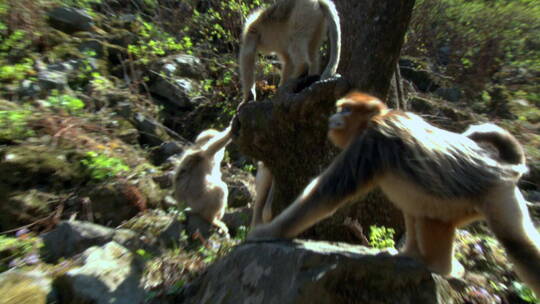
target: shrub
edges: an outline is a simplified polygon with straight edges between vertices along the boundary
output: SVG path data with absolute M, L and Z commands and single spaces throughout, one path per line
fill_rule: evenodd
M 25 110 L 10 110 L 8 111 L 0 111 L 0 141 L 7 141 L 20 140 L 34 135 L 35 134 L 33 130 L 28 128 L 27 123 L 32 112 Z
M 370 228 L 369 242 L 372 247 L 381 249 L 391 247 L 393 248 L 395 245 L 393 238 L 394 234 L 395 234 L 395 230 L 391 228 L 380 227 L 373 225 Z
M 403 53 L 407 55 L 435 58 L 441 69 L 459 82 L 466 84 L 471 92 L 479 92 L 483 87 L 503 65 L 510 65 L 517 68 L 522 67 L 540 72 L 540 8 L 535 0 L 495 0 L 491 1 L 479 0 L 419 0 L 416 5 L 404 46 Z
M 101 180 L 116 176 L 118 173 L 129 170 L 129 168 L 121 159 L 92 151 L 88 151 L 85 158 L 81 162 L 87 169 L 92 179 Z

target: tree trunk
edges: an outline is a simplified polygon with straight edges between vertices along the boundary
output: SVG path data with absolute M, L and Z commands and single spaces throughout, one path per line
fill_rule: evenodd
M 335 101 L 352 88 L 367 92 L 385 101 L 415 0 L 374 0 L 356 1 L 334 0 L 340 15 L 342 34 L 342 49 L 340 65 L 338 71 L 344 77 L 337 77 L 321 82 L 317 82 L 306 88 L 306 80 L 292 80 L 280 87 L 273 99 L 249 103 L 240 110 L 234 129 L 234 140 L 242 153 L 264 162 L 274 176 L 274 194 L 272 202 L 272 211 L 275 216 L 293 202 L 309 181 L 322 172 L 338 152 L 326 138 L 328 118 L 334 109 Z M 358 218 L 360 222 L 365 228 L 372 224 L 391 226 L 399 229 L 402 225 L 401 213 L 389 204 L 380 194 L 374 193 L 360 204 L 348 205 L 330 218 L 318 224 L 304 235 L 311 238 L 339 241 L 358 241 L 343 223 L 346 217 Z

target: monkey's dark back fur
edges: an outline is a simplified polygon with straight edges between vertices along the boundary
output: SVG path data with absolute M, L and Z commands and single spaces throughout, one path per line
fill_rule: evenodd
M 435 197 L 444 198 L 463 198 L 478 197 L 503 180 L 517 179 L 520 175 L 512 166 L 495 161 L 488 152 L 463 135 L 443 130 L 430 125 L 417 115 L 407 112 L 393 111 L 382 118 L 373 120 L 366 130 L 339 155 L 333 165 L 333 170 L 329 170 L 318 191 L 319 195 L 331 197 L 343 197 L 354 194 L 355 190 L 376 178 L 376 174 L 390 172 L 398 174 L 420 186 L 423 190 Z

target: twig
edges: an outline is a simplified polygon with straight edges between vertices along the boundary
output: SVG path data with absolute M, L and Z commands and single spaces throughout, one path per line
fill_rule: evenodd
M 357 219 L 353 220 L 352 218 L 348 217 L 344 220 L 343 226 L 344 225 L 350 229 L 357 239 L 359 239 L 362 245 L 366 246 L 370 246 L 369 242 L 366 236 L 364 235 L 362 226 L 360 224 Z

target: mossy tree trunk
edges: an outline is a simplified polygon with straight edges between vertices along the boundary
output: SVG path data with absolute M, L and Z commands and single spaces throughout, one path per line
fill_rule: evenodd
M 241 152 L 263 162 L 269 167 L 275 178 L 275 189 L 272 205 L 273 215 L 277 214 L 292 203 L 309 181 L 322 172 L 338 152 L 326 138 L 328 117 L 333 113 L 335 101 L 353 87 L 385 100 L 388 93 L 390 82 L 394 72 L 414 4 L 414 0 L 397 0 L 387 1 L 373 0 L 357 1 L 335 0 L 341 18 L 342 38 L 341 62 L 338 71 L 344 77 L 336 77 L 323 82 L 318 82 L 304 89 L 305 84 L 300 80 L 292 80 L 282 86 L 271 100 L 258 101 L 248 104 L 239 112 L 234 139 Z M 349 205 L 330 218 L 318 224 L 304 235 L 311 238 L 331 240 L 350 241 L 356 240 L 353 235 L 343 224 L 345 217 L 357 218 L 364 227 L 374 224 L 401 227 L 401 214 L 379 195 L 375 194 L 370 196 L 360 204 Z

